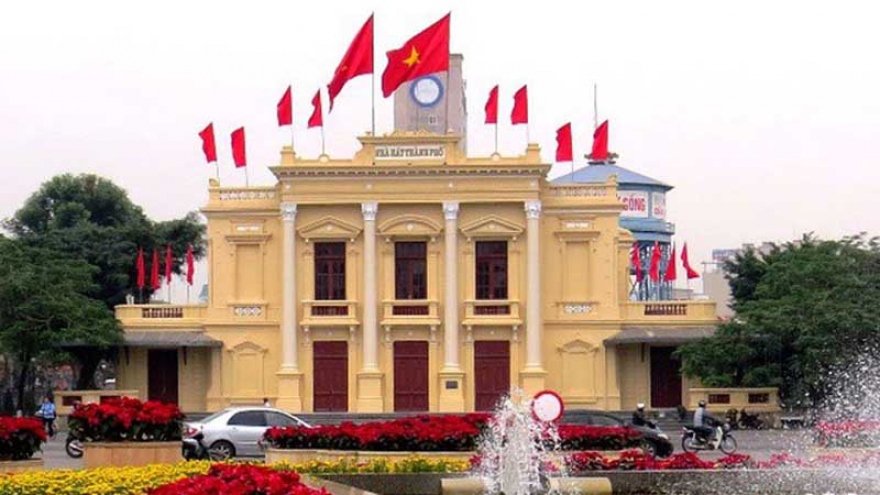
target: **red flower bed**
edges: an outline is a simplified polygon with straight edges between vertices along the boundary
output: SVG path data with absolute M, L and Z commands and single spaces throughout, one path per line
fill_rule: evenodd
M 224 465 L 218 464 L 212 466 L 207 474 L 187 478 L 149 490 L 147 495 L 330 495 L 325 489 L 313 489 L 301 483 L 299 474 L 291 471 L 282 471 L 260 466 L 250 465 Z
M 119 399 L 113 399 L 101 404 L 88 404 L 77 406 L 69 417 L 68 424 L 71 432 L 75 437 L 88 441 L 173 441 L 181 439 L 182 420 L 184 416 L 176 405 L 152 401 L 142 402 L 137 399 L 125 397 Z
M 558 425 L 558 431 L 561 441 L 560 449 L 568 451 L 607 450 L 620 450 L 639 447 L 642 437 L 641 433 L 634 429 L 630 428 L 569 425 Z
M 316 449 L 382 451 L 469 451 L 475 449 L 478 438 L 488 423 L 489 414 L 474 413 L 462 415 L 427 416 L 423 415 L 384 422 L 375 422 L 356 425 L 350 422 L 334 425 L 318 426 L 311 428 L 298 427 L 270 428 L 263 437 L 271 446 L 284 449 Z
M 841 422 L 819 422 L 814 429 L 814 440 L 819 446 L 826 447 L 873 447 L 880 446 L 880 421 L 843 421 Z
M 30 459 L 36 451 L 40 450 L 41 444 L 47 440 L 47 435 L 40 420 L 33 418 L 0 417 L 0 461 Z
M 580 452 L 567 457 L 566 464 L 571 474 L 575 474 L 592 471 L 619 470 L 635 470 L 639 471 L 650 470 L 714 469 L 715 463 L 702 460 L 694 453 L 679 453 L 664 459 L 657 459 L 639 450 L 626 450 L 617 458 L 606 457 L 596 452 Z

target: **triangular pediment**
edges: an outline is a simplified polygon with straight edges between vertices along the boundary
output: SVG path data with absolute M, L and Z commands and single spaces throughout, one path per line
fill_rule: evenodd
M 524 228 L 515 223 L 497 216 L 491 215 L 472 222 L 461 227 L 461 231 L 468 239 L 477 238 L 490 238 L 494 237 L 507 238 L 516 238 L 523 232 Z
M 361 233 L 361 228 L 343 220 L 333 217 L 325 217 L 318 220 L 302 226 L 298 230 L 299 234 L 307 241 L 314 239 L 339 239 L 354 240 Z
M 402 215 L 388 220 L 379 226 L 379 235 L 396 237 L 401 236 L 421 236 L 435 238 L 441 231 L 441 226 L 429 218 L 417 215 Z
M 576 339 L 558 347 L 561 352 L 571 354 L 580 354 L 596 352 L 599 349 L 594 345 L 580 339 Z

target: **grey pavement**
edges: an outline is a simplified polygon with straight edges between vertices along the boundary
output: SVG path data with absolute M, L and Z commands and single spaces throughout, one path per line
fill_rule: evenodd
M 766 460 L 775 453 L 782 452 L 790 452 L 797 456 L 808 457 L 813 454 L 809 430 L 781 430 L 759 431 L 747 430 L 733 432 L 739 447 L 738 452 L 748 454 L 759 460 Z M 66 433 L 61 432 L 43 446 L 42 456 L 44 460 L 46 469 L 81 469 L 83 465 L 82 459 L 72 459 L 65 453 L 65 445 Z M 667 431 L 675 447 L 675 452 L 681 452 L 681 440 L 679 431 Z M 723 457 L 724 453 L 716 452 L 700 452 L 699 456 L 706 459 L 713 460 Z

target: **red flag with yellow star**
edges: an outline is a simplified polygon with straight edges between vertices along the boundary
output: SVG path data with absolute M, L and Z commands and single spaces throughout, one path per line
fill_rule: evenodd
M 450 13 L 441 19 L 413 37 L 405 43 L 398 49 L 387 52 L 388 64 L 382 76 L 382 84 L 383 94 L 387 99 L 401 84 L 425 75 L 448 70 L 450 53 Z

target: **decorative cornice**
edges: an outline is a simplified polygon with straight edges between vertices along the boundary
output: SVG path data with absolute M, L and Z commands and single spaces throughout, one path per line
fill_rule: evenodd
M 388 166 L 311 166 L 301 165 L 282 167 L 273 167 L 272 170 L 277 177 L 332 177 L 351 178 L 374 177 L 445 177 L 450 176 L 476 178 L 481 177 L 491 178 L 504 177 L 543 176 L 550 170 L 550 165 L 505 165 L 501 164 L 496 166 L 457 166 L 453 165 L 435 166 L 420 166 L 416 165 L 387 167 Z
M 460 205 L 458 201 L 443 201 L 443 208 L 444 216 L 446 220 L 456 220 L 460 209 Z
M 361 207 L 364 221 L 375 221 L 377 216 L 378 208 L 378 202 L 365 202 L 361 204 Z
M 539 219 L 542 210 L 542 206 L 541 201 L 537 200 L 529 200 L 524 202 L 524 207 L 527 218 L 531 220 L 534 219 Z

